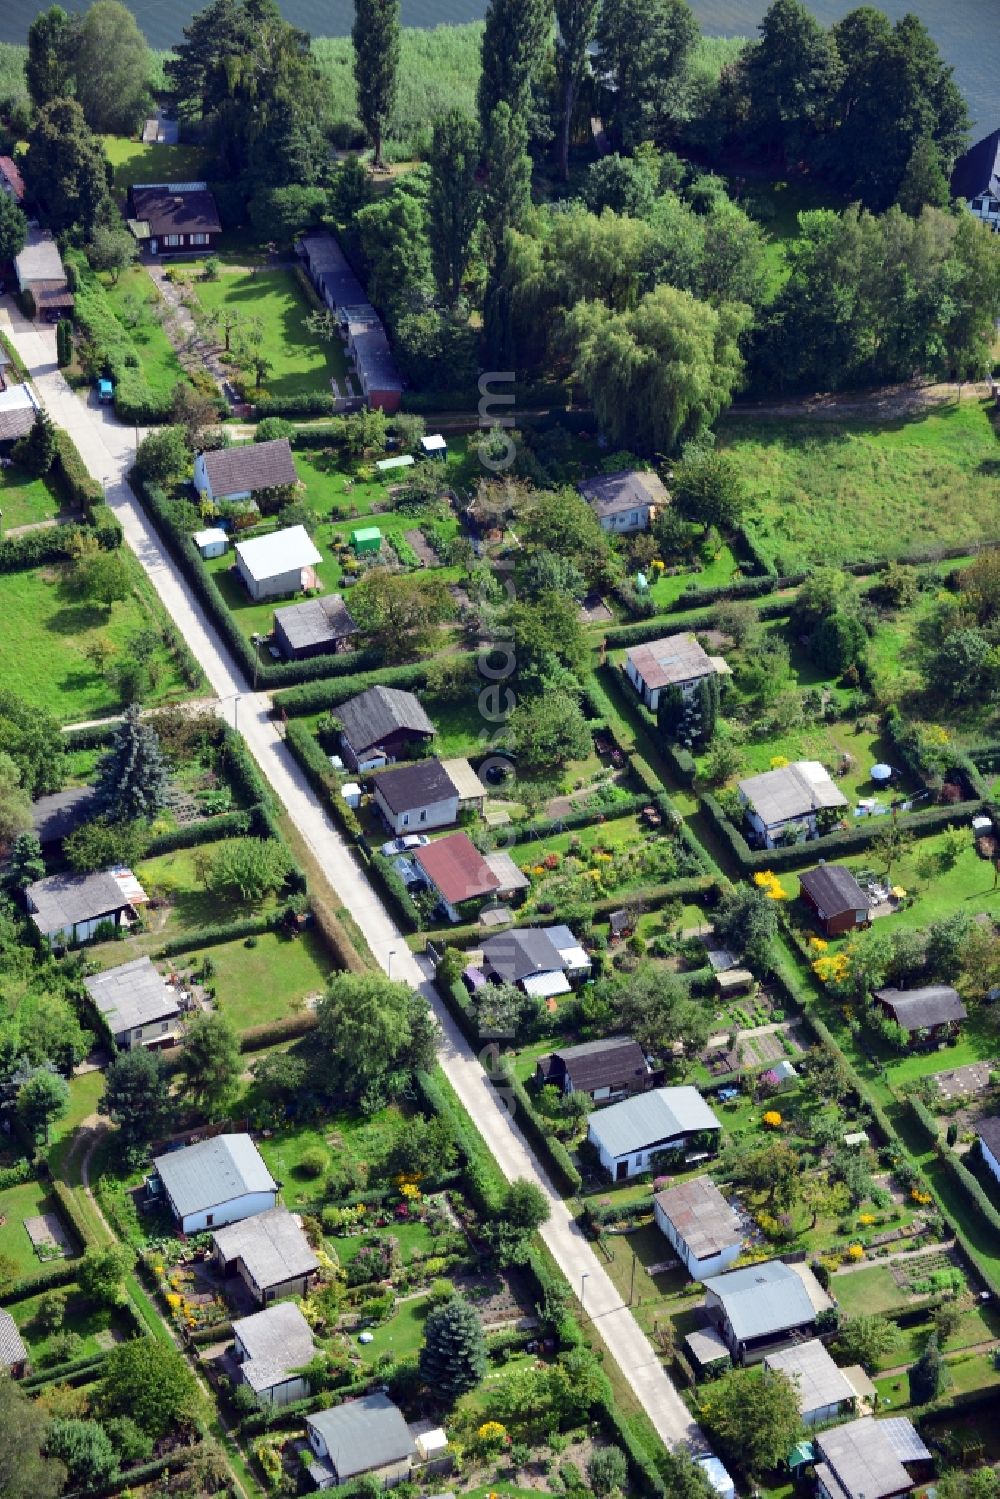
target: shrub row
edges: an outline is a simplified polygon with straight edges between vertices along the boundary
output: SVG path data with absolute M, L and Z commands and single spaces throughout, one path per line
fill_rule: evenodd
M 564 1196 L 575 1194 L 582 1187 L 582 1177 L 565 1146 L 552 1134 L 551 1125 L 536 1112 L 531 1097 L 521 1080 L 512 1071 L 494 1074 L 493 1080 L 497 1085 L 509 1091 L 518 1110 L 517 1124 L 558 1191 Z
M 303 1036 L 316 1027 L 316 1013 L 307 1011 L 248 1028 L 240 1034 L 240 1050 L 244 1053 L 253 1052 Z
M 926 1145 L 932 1149 L 937 1150 L 939 1143 L 939 1133 L 935 1119 L 921 1099 L 914 1095 L 909 1095 L 905 1100 L 916 1122 L 920 1133 L 924 1136 Z
M 70 1225 L 79 1243 L 80 1249 L 85 1249 L 95 1242 L 93 1231 L 80 1211 L 72 1191 L 64 1182 L 55 1177 L 50 1177 L 49 1182 L 50 1189 L 58 1204 L 61 1212 Z
M 701 793 L 700 803 L 715 831 L 745 876 L 759 869 L 788 869 L 864 851 L 883 825 L 879 818 L 866 818 L 854 827 L 790 846 L 771 849 L 752 850 L 740 831 L 733 825 L 714 796 L 709 793 Z M 906 815 L 902 825 L 919 836 L 926 836 L 977 813 L 983 805 L 977 801 L 969 801 L 962 804 L 936 807 Z
M 345 656 L 338 659 L 350 663 L 350 674 L 327 678 L 277 692 L 274 697 L 274 705 L 290 718 L 298 717 L 335 709 L 337 705 L 375 685 L 390 686 L 407 690 L 417 689 L 426 685 L 429 662 L 418 662 L 373 670 L 355 669 L 361 664 L 355 659 L 367 653 L 358 652 L 349 658 Z
M 245 836 L 253 828 L 255 808 L 245 810 L 238 810 L 179 826 L 156 837 L 149 844 L 147 856 L 152 857 L 182 849 L 231 837 Z
M 81 1496 L 85 1493 L 87 1499 L 107 1499 L 135 1485 L 146 1486 L 154 1479 L 179 1469 L 190 1461 L 195 1448 L 189 1447 L 129 1468 L 120 1472 L 103 1484 L 77 1493 Z M 66 1499 L 77 1499 L 77 1495 L 67 1494 Z
M 336 412 L 335 399 L 332 393 L 318 392 L 310 393 L 304 392 L 296 396 L 279 397 L 273 396 L 262 396 L 254 402 L 254 414 L 258 420 L 270 416 L 299 417 L 332 416 Z
M 935 1136 L 935 1147 L 939 1159 L 961 1191 L 978 1213 L 990 1226 L 993 1231 L 1000 1236 L 1000 1214 L 979 1182 L 962 1161 L 945 1143 Z
M 228 607 L 212 575 L 207 571 L 191 537 L 174 522 L 169 500 L 158 486 L 143 483 L 133 471 L 133 487 L 146 512 L 206 613 L 248 681 L 256 681 L 258 689 L 267 690 L 335 676 L 357 670 L 360 665 L 374 662 L 375 652 L 357 652 L 279 664 L 261 664 L 256 658 L 250 641 L 243 633 Z
M 625 1203 L 605 1202 L 598 1199 L 589 1199 L 585 1206 L 585 1216 L 593 1227 L 604 1226 L 629 1220 L 636 1217 L 649 1216 L 653 1213 L 652 1195 L 648 1202 L 634 1202 Z
M 82 727 L 64 730 L 64 739 L 67 749 L 74 750 L 100 748 L 110 745 L 119 726 L 119 720 L 116 718 L 103 722 L 96 723 Z
M 361 837 L 361 825 L 355 813 L 340 793 L 340 783 L 314 733 L 307 725 L 291 719 L 286 726 L 285 742 L 302 769 L 307 780 L 335 822 L 353 843 Z
M 80 1357 L 48 1368 L 26 1377 L 21 1382 L 21 1387 L 26 1390 L 36 1390 L 45 1385 L 56 1382 L 71 1382 L 73 1375 L 90 1374 L 105 1362 L 108 1356 L 106 1351 Z
M 67 264 L 74 264 L 77 280 L 74 308 L 74 320 L 85 336 L 92 352 L 92 365 L 113 380 L 115 411 L 121 420 L 132 423 L 164 422 L 169 417 L 170 403 L 168 398 L 154 395 L 143 370 L 139 353 L 130 335 L 117 317 L 101 282 L 89 269 L 81 255 L 72 252 L 67 258 Z
M 506 1182 L 491 1152 L 468 1115 L 454 1096 L 440 1067 L 436 1066 L 433 1072 L 419 1071 L 414 1075 L 418 1093 L 425 1110 L 445 1121 L 463 1164 L 463 1176 L 470 1201 L 479 1213 L 490 1218 L 500 1213 L 506 1187 Z
M 193 948 L 216 945 L 248 936 L 259 935 L 280 928 L 284 918 L 282 912 L 273 912 L 265 915 L 243 918 L 202 928 L 168 940 L 153 954 L 157 959 L 166 958 L 182 954 Z
M 696 764 L 694 758 L 688 750 L 664 737 L 660 743 L 660 751 L 671 773 L 681 786 L 690 787 L 694 784 L 696 773 Z
M 26 382 L 30 378 L 29 373 L 21 358 L 12 342 L 5 333 L 0 332 L 0 348 L 5 354 L 19 382 Z
M 232 1322 L 227 1320 L 209 1325 L 186 1330 L 184 1336 L 187 1344 L 196 1347 L 202 1345 L 207 1345 L 229 1339 L 232 1335 Z
M 592 825 L 598 813 L 603 813 L 606 818 L 622 817 L 638 813 L 649 803 L 649 794 L 642 793 L 623 798 L 612 806 L 586 806 L 558 817 L 512 823 L 502 830 L 501 838 L 504 844 L 513 846 L 518 844 L 549 838 L 559 831 L 570 831 Z M 485 829 L 473 837 L 473 841 L 480 845 L 489 835 Z M 657 788 L 657 795 L 661 794 L 661 788 Z
M 22 1279 L 0 1292 L 0 1305 L 6 1306 L 54 1288 L 72 1283 L 76 1279 L 77 1268 L 73 1260 L 54 1260 L 33 1274 Z
M 7 573 L 62 563 L 72 557 L 71 544 L 80 532 L 77 524 L 69 523 L 28 532 L 20 536 L 0 538 L 0 573 Z
M 374 852 L 370 858 L 369 873 L 377 876 L 390 905 L 404 926 L 411 931 L 418 931 L 422 925 L 421 917 L 409 893 L 403 880 L 390 859 L 378 852 Z
M 56 428 L 56 457 L 54 467 L 56 480 L 61 487 L 65 498 L 70 505 L 81 510 L 91 524 L 96 524 L 94 512 L 98 510 L 111 514 L 106 505 L 103 487 L 90 473 L 70 435 L 64 429 Z

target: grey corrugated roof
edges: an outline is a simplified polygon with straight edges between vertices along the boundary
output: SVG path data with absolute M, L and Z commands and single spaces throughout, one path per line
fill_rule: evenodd
M 12 1315 L 5 1308 L 0 1308 L 0 1365 L 10 1369 L 16 1365 L 27 1360 L 27 1351 Z
M 804 817 L 822 808 L 846 806 L 847 800 L 819 761 L 799 761 L 784 767 L 765 772 L 739 781 L 739 788 L 767 827 L 792 819 Z
M 903 992 L 896 988 L 884 988 L 873 992 L 876 998 L 890 1009 L 898 1024 L 909 1032 L 967 1018 L 967 1011 L 956 990 L 948 985 L 933 985 Z
M 684 632 L 639 645 L 629 650 L 626 655 L 647 688 L 653 690 L 710 676 L 717 672 L 714 664 L 692 632 Z
M 402 1413 L 385 1394 L 374 1393 L 306 1417 L 306 1424 L 319 1432 L 327 1446 L 340 1482 L 414 1455 L 417 1449 Z
M 385 737 L 401 729 L 420 735 L 432 735 L 435 731 L 433 724 L 415 695 L 402 689 L 380 686 L 375 686 L 335 707 L 332 712 L 340 722 L 348 740 L 357 755 L 368 749 L 378 746 Z
M 295 485 L 298 481 L 293 457 L 287 437 L 259 443 L 245 443 L 228 448 L 204 453 L 205 467 L 214 495 L 218 497 L 249 491 Z
M 296 525 L 250 539 L 236 544 L 235 550 L 241 566 L 255 581 L 262 582 L 272 578 L 279 578 L 292 571 L 315 566 L 324 559 L 303 525 Z
M 137 1027 L 172 1018 L 179 1014 L 179 1004 L 176 991 L 167 984 L 147 955 L 84 979 L 85 986 L 114 1036 Z
M 245 1134 L 223 1134 L 156 1158 L 153 1164 L 179 1215 L 186 1216 L 221 1204 L 247 1194 L 276 1190 L 277 1186 L 250 1136 Z
M 990 1116 L 979 1120 L 975 1127 L 977 1134 L 996 1159 L 1000 1160 L 1000 1116 Z
M 290 1301 L 283 1301 L 245 1318 L 233 1322 L 233 1330 L 248 1356 L 240 1366 L 245 1380 L 258 1393 L 285 1381 L 293 1371 L 307 1365 L 314 1356 L 315 1348 L 312 1333 L 298 1305 Z
M 815 1319 L 816 1313 L 802 1280 L 791 1267 L 778 1260 L 772 1260 L 733 1271 L 705 1280 L 704 1287 L 718 1296 L 734 1335 L 741 1342 L 809 1323 Z
M 736 1213 L 709 1177 L 699 1177 L 657 1193 L 654 1199 L 696 1259 L 707 1259 L 741 1242 L 742 1234 Z
M 35 223 L 29 226 L 25 246 L 14 259 L 20 286 L 35 281 L 52 281 L 65 282 L 65 271 L 56 242 L 50 233 Z
M 397 765 L 381 772 L 374 778 L 373 786 L 393 814 L 411 811 L 456 797 L 456 789 L 442 763 L 436 757 Z
M 59 874 L 48 876 L 28 886 L 26 891 L 32 920 L 44 935 L 54 934 L 77 924 L 115 913 L 127 908 L 129 904 L 112 874 L 106 870 L 84 875 Z
M 599 476 L 581 482 L 578 486 L 580 493 L 593 504 L 599 517 L 604 517 L 651 505 L 662 506 L 669 503 L 669 495 L 659 477 L 652 470 L 627 470 Z
M 332 594 L 319 598 L 315 598 L 275 610 L 275 624 L 282 629 L 290 647 L 297 650 L 328 643 L 332 644 L 357 631 L 358 627 L 340 594 Z
M 335 237 L 326 230 L 303 235 L 297 242 L 296 247 L 306 260 L 314 276 L 318 279 L 338 308 L 365 302 L 365 294 L 360 282 L 351 268 L 343 251 Z
M 793 1347 L 768 1354 L 764 1361 L 766 1367 L 784 1373 L 796 1387 L 799 1395 L 799 1410 L 803 1415 L 830 1405 L 854 1400 L 854 1389 L 820 1340 L 812 1339 Z
M 94 796 L 94 788 L 90 786 L 81 786 L 42 797 L 33 802 L 31 809 L 34 831 L 42 843 L 60 841 L 76 828 L 90 813 Z
M 589 1127 L 597 1142 L 614 1158 L 630 1154 L 681 1134 L 722 1127 L 715 1114 L 695 1087 L 687 1085 L 658 1089 L 633 1097 L 590 1115 Z
M 564 964 L 559 952 L 546 932 L 540 929 L 524 928 L 508 930 L 493 937 L 483 943 L 482 951 L 485 962 L 502 980 L 514 982 L 538 973 L 563 971 Z
M 240 1258 L 260 1291 L 264 1291 L 296 1278 L 312 1274 L 318 1267 L 318 1262 L 297 1217 L 282 1205 L 217 1230 L 213 1234 L 213 1242 L 227 1262 Z
M 901 1436 L 888 1430 L 893 1423 L 869 1416 L 817 1433 L 814 1445 L 850 1499 L 883 1499 L 911 1486 L 912 1478 L 900 1460 L 896 1448 Z M 931 1456 L 913 1432 L 915 1443 L 913 1460 L 921 1460 L 920 1453 Z M 895 1418 L 907 1426 L 912 1426 L 905 1418 Z
M 800 886 L 808 893 L 827 919 L 851 911 L 869 909 L 871 902 L 851 871 L 843 865 L 825 864 L 799 874 Z

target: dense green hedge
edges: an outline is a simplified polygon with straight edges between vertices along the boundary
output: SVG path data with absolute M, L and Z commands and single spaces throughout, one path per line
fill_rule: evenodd
M 32 1275 L 23 1278 L 13 1285 L 0 1292 L 0 1305 L 6 1306 L 29 1297 L 54 1288 L 70 1284 L 76 1279 L 77 1267 L 74 1261 L 63 1259 L 53 1261 Z
M 298 1038 L 308 1033 L 315 1028 L 317 1021 L 315 1012 L 307 1010 L 300 1013 L 248 1028 L 240 1034 L 240 1050 L 244 1053 L 254 1052 Z
M 422 925 L 421 917 L 401 877 L 395 868 L 390 858 L 384 856 L 379 852 L 373 852 L 368 867 L 369 874 L 377 877 L 382 887 L 383 892 L 402 924 L 411 931 L 419 931 Z
M 30 1159 L 26 1158 L 14 1165 L 0 1169 L 0 1191 L 19 1185 L 25 1184 L 35 1176 L 35 1169 Z
M 231 837 L 244 836 L 252 830 L 254 809 L 234 811 L 183 825 L 155 837 L 149 844 L 146 856 L 151 857 Z
M 12 369 L 18 381 L 25 382 L 30 378 L 29 372 L 11 340 L 5 333 L 0 332 L 0 347 L 6 355 Z
M 957 1185 L 975 1209 L 984 1219 L 995 1233 L 1000 1234 L 1000 1214 L 979 1182 L 964 1164 L 960 1157 L 938 1137 L 935 1143 L 938 1157 Z
M 463 1175 L 470 1200 L 477 1211 L 487 1217 L 494 1217 L 500 1212 L 506 1187 L 506 1182 L 490 1150 L 456 1097 L 451 1093 L 450 1086 L 440 1068 L 436 1066 L 433 1072 L 419 1071 L 415 1074 L 418 1095 L 427 1112 L 436 1115 L 446 1124 L 463 1163 Z
M 335 399 L 332 393 L 315 392 L 310 394 L 305 392 L 295 396 L 282 397 L 270 396 L 262 396 L 254 402 L 254 416 L 259 420 L 269 416 L 302 417 L 331 416 L 335 414 Z
M 337 705 L 375 685 L 390 686 L 407 690 L 417 689 L 426 686 L 429 662 L 417 662 L 393 667 L 383 667 L 376 670 L 352 670 L 351 674 L 323 679 L 274 693 L 274 706 L 284 711 L 289 718 L 311 715 L 319 712 L 335 710 Z
M 302 769 L 310 785 L 334 820 L 353 843 L 361 837 L 361 826 L 356 814 L 341 794 L 341 783 L 311 728 L 291 718 L 286 727 L 285 742 Z
M 176 1471 L 186 1465 L 192 1458 L 195 1448 L 191 1447 L 172 1451 L 167 1455 L 124 1470 L 104 1484 L 86 1490 L 86 1499 L 107 1499 L 135 1485 L 144 1487 L 160 1476 Z M 76 1499 L 67 1492 L 66 1499 Z
M 56 481 L 61 485 L 66 499 L 74 507 L 80 509 L 92 524 L 95 509 L 106 510 L 104 490 L 101 484 L 92 477 L 71 437 L 64 429 L 56 428 L 56 457 L 54 467 Z
M 537 1113 L 530 1095 L 522 1082 L 513 1072 L 497 1073 L 492 1079 L 496 1085 L 510 1092 L 517 1107 L 515 1121 L 558 1191 L 565 1196 L 577 1193 L 582 1185 L 582 1177 L 565 1146 L 553 1135 L 550 1123 Z
M 284 912 L 273 912 L 269 914 L 243 918 L 195 930 L 168 940 L 157 949 L 154 955 L 157 959 L 175 956 L 196 948 L 215 945 L 249 936 L 260 935 L 280 928 L 284 920 Z
M 107 1360 L 108 1352 L 92 1354 L 46 1368 L 24 1378 L 20 1383 L 22 1389 L 34 1391 L 50 1383 L 73 1382 L 73 1376 L 84 1374 L 92 1375 Z

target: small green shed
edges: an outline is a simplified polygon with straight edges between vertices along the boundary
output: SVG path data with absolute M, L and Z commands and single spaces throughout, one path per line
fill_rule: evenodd
M 380 529 L 374 527 L 356 529 L 351 536 L 351 545 L 357 555 L 372 554 L 380 551 L 382 540 Z

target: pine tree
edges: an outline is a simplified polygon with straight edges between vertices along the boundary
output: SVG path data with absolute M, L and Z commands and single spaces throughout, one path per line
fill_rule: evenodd
M 57 362 L 59 367 L 63 368 L 71 362 L 73 353 L 73 346 L 72 323 L 69 319 L 60 319 L 57 324 L 56 332 L 57 352 Z
M 909 1375 L 911 1404 L 922 1405 L 934 1399 L 940 1393 L 944 1372 L 937 1333 L 932 1333 L 918 1361 L 911 1367 Z
M 419 1371 L 423 1380 L 434 1392 L 453 1402 L 461 1395 L 474 1388 L 485 1376 L 488 1361 L 481 1319 L 470 1303 L 461 1298 L 455 1298 L 432 1310 L 426 1321 L 424 1345 L 419 1356 Z
M 517 120 L 524 120 L 529 113 L 532 85 L 546 59 L 553 23 L 551 0 L 491 0 L 486 13 L 482 46 L 482 68 L 478 89 L 479 114 L 484 136 L 489 145 L 491 139 L 494 113 L 499 105 L 507 105 Z
M 55 458 L 57 445 L 55 430 L 50 418 L 44 410 L 38 409 L 30 432 L 16 446 L 14 458 L 27 473 L 34 477 L 42 477 L 48 473 Z
M 399 0 L 355 0 L 355 19 L 352 34 L 359 114 L 373 145 L 374 167 L 383 167 L 382 148 L 384 131 L 396 102 L 400 53 L 400 13 Z
M 479 161 L 479 132 L 475 122 L 457 108 L 435 120 L 429 159 L 431 178 L 427 204 L 434 274 L 440 298 L 451 305 L 457 301 L 471 254 L 472 242 L 479 220 L 480 198 L 475 182 Z
M 111 820 L 129 822 L 152 819 L 165 805 L 168 780 L 168 772 L 156 731 L 141 719 L 139 706 L 133 703 L 127 709 L 109 752 L 102 760 L 98 768 L 96 795 L 97 810 Z
M 897 202 L 904 212 L 917 218 L 924 206 L 946 208 L 950 200 L 949 182 L 942 166 L 941 153 L 933 140 L 925 135 L 916 142 L 905 170 L 897 197 Z

